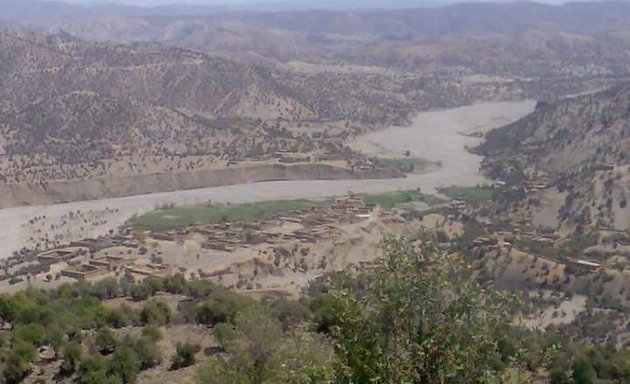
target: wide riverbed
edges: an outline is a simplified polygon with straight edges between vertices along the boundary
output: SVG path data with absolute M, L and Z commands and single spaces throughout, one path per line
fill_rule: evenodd
M 56 236 L 60 242 L 64 242 L 102 235 L 124 224 L 131 216 L 149 211 L 164 203 L 187 204 L 211 201 L 236 203 L 282 199 L 309 198 L 322 198 L 346 194 L 350 191 L 360 193 L 372 193 L 420 188 L 425 192 L 434 192 L 439 186 L 460 185 L 473 185 L 485 181 L 479 173 L 480 157 L 468 153 L 463 147 L 477 145 L 481 139 L 464 135 L 475 132 L 483 132 L 510 123 L 534 110 L 535 102 L 530 100 L 518 102 L 486 103 L 438 111 L 420 113 L 409 127 L 393 127 L 366 135 L 349 144 L 369 154 L 402 156 L 407 149 L 414 156 L 436 162 L 440 160 L 444 166 L 434 171 L 421 174 L 412 174 L 403 179 L 369 180 L 299 181 L 265 182 L 127 197 L 41 206 L 18 207 L 0 210 L 0 259 L 10 256 L 13 251 L 31 243 L 46 232 L 50 240 Z M 68 220 L 67 213 L 81 211 L 83 216 L 81 220 Z M 32 225 L 31 219 L 42 216 L 46 218 Z M 100 212 L 107 208 L 116 211 L 107 213 Z

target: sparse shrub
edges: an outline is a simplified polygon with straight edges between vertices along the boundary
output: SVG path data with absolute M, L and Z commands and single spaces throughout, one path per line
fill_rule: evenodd
M 172 359 L 171 369 L 175 370 L 189 366 L 195 364 L 195 355 L 200 349 L 199 345 L 193 344 L 187 342 L 183 344 L 177 344 L 176 348 L 176 352 Z

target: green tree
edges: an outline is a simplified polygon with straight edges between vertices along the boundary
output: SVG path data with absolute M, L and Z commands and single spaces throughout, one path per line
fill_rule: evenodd
M 3 372 L 4 379 L 8 384 L 21 382 L 29 370 L 28 363 L 33 360 L 36 354 L 36 351 L 33 345 L 27 342 L 18 339 L 14 344 L 6 360 Z
M 97 333 L 95 339 L 95 344 L 99 352 L 104 355 L 108 355 L 112 353 L 116 350 L 118 343 L 111 329 L 107 328 L 101 328 Z
M 176 347 L 176 352 L 172 359 L 172 364 L 171 369 L 178 369 L 186 367 L 195 364 L 195 354 L 199 351 L 199 346 L 187 342 L 182 344 L 178 343 Z
M 24 325 L 19 325 L 15 327 L 14 334 L 14 338 L 27 342 L 36 346 L 40 346 L 46 334 L 46 329 L 42 325 L 34 323 Z
M 131 287 L 130 294 L 133 300 L 136 301 L 142 301 L 148 299 L 152 294 L 151 288 L 145 284 L 144 283 L 140 283 Z
M 183 274 L 179 273 L 172 276 L 170 276 L 164 279 L 163 284 L 164 290 L 169 293 L 176 294 L 182 294 L 186 293 L 187 289 L 187 282 Z
M 143 336 L 135 341 L 133 344 L 133 348 L 140 366 L 140 369 L 147 369 L 156 366 L 160 361 L 161 357 L 155 341 L 148 337 Z
M 215 325 L 219 323 L 232 322 L 239 312 L 254 304 L 252 300 L 243 296 L 237 294 L 224 289 L 220 289 L 212 292 L 201 305 L 197 308 L 197 321 L 204 324 L 211 325 Z
M 106 299 L 111 299 L 120 296 L 121 292 L 119 285 L 117 280 L 112 277 L 108 277 L 95 283 L 91 288 L 90 292 L 94 296 L 101 300 Z
M 15 320 L 16 310 L 15 299 L 11 296 L 2 294 L 0 297 L 0 317 L 3 321 L 12 322 Z
M 229 354 L 230 358 L 213 357 L 201 368 L 197 381 L 201 384 L 244 383 L 258 384 L 267 383 L 313 384 L 334 382 L 336 375 L 337 359 L 332 347 L 321 335 L 305 332 L 283 333 L 281 323 L 264 311 L 250 309 L 237 316 L 234 327 L 228 323 L 217 326 L 216 333 L 221 343 Z
M 138 371 L 138 362 L 135 353 L 128 346 L 119 346 L 116 350 L 108 362 L 107 373 L 108 376 L 117 377 L 125 384 L 134 383 L 137 377 Z
M 331 323 L 329 334 L 336 339 L 340 354 L 349 368 L 347 380 L 357 384 L 374 382 L 375 378 L 384 383 L 484 383 L 501 382 L 502 373 L 496 363 L 501 357 L 496 337 L 511 321 L 511 301 L 503 293 L 485 289 L 477 284 L 466 267 L 459 259 L 442 254 L 427 240 L 417 249 L 409 239 L 389 237 L 383 240 L 384 255 L 381 266 L 370 272 L 360 287 L 332 289 L 338 311 Z
M 308 318 L 308 307 L 303 303 L 296 301 L 292 301 L 283 297 L 272 300 L 267 303 L 272 316 L 281 322 L 283 331 L 287 330 L 291 327 L 301 323 Z
M 80 365 L 77 372 L 77 376 L 75 380 L 76 384 L 122 384 L 122 380 L 117 376 L 107 376 L 107 367 L 108 363 L 106 358 L 99 354 L 87 357 Z
M 156 343 L 157 342 L 162 339 L 162 334 L 158 327 L 154 325 L 149 325 L 145 327 L 144 327 L 142 331 L 142 335 L 150 340 L 151 340 Z
M 162 326 L 168 324 L 172 319 L 172 312 L 168 304 L 161 300 L 149 300 L 144 306 L 140 314 L 140 319 L 144 324 L 148 324 Z
M 132 323 L 129 315 L 133 314 L 133 310 L 127 306 L 121 305 L 120 307 L 114 308 L 106 308 L 104 317 L 106 324 L 116 329 L 124 327 Z
M 83 356 L 83 348 L 81 344 L 75 342 L 71 342 L 65 344 L 62 349 L 62 354 L 63 362 L 61 366 L 61 371 L 66 374 L 70 374 L 76 371 Z
M 66 336 L 60 325 L 55 324 L 50 326 L 49 326 L 47 330 L 45 339 L 53 349 L 55 353 L 55 357 L 60 355 L 62 348 L 66 341 Z
M 154 295 L 160 291 L 164 290 L 164 285 L 162 279 L 152 276 L 150 276 L 144 280 L 144 284 L 149 287 L 150 290 L 152 295 Z
M 572 372 L 573 383 L 578 384 L 593 384 L 597 382 L 597 374 L 590 360 L 585 356 L 578 356 L 573 363 L 573 374 Z

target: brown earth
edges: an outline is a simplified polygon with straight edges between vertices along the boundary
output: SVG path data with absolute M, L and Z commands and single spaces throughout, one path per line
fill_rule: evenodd
M 28 205 L 61 203 L 66 202 L 128 196 L 159 192 L 165 192 L 268 181 L 305 180 L 371 179 L 379 179 L 405 177 L 398 170 L 386 169 L 371 171 L 352 170 L 325 164 L 298 164 L 294 165 L 266 164 L 253 166 L 203 170 L 188 172 L 158 173 L 132 176 L 100 178 L 87 180 L 55 181 L 35 184 L 25 183 L 0 185 L 0 208 Z

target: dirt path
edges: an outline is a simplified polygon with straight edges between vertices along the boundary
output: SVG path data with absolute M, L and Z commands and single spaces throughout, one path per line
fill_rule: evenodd
M 0 259 L 10 256 L 14 250 L 33 243 L 34 239 L 46 233 L 51 240 L 56 236 L 61 243 L 101 235 L 122 225 L 133 215 L 149 211 L 164 203 L 174 203 L 180 205 L 211 201 L 236 203 L 282 199 L 307 198 L 322 198 L 345 194 L 349 191 L 364 193 L 373 193 L 420 188 L 425 192 L 434 192 L 439 186 L 458 185 L 474 185 L 484 180 L 478 171 L 481 158 L 465 152 L 464 145 L 473 146 L 481 139 L 460 134 L 487 130 L 504 125 L 521 117 L 532 111 L 535 103 L 531 101 L 506 103 L 489 103 L 419 114 L 410 127 L 394 127 L 367 135 L 350 144 L 368 153 L 387 152 L 391 154 L 400 154 L 409 149 L 414 156 L 444 163 L 441 168 L 431 173 L 413 174 L 404 179 L 368 180 L 332 180 L 265 182 L 127 197 L 41 206 L 19 207 L 0 210 Z M 81 211 L 85 219 L 72 221 L 62 219 L 70 212 Z M 34 225 L 29 222 L 35 217 L 45 216 L 45 220 Z M 90 220 L 92 216 L 100 219 Z

